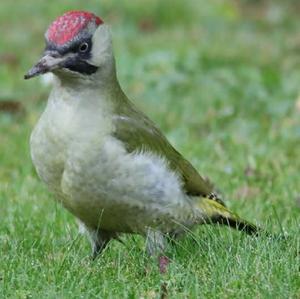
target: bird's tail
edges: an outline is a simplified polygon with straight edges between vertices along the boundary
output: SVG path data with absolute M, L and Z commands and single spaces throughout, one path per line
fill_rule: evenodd
M 205 223 L 210 224 L 214 224 L 216 223 L 229 226 L 233 228 L 244 232 L 251 235 L 258 235 L 261 230 L 260 228 L 253 224 L 242 219 L 236 214 L 232 212 L 224 205 L 212 199 L 200 197 L 197 203 L 197 207 L 202 211 L 205 216 Z

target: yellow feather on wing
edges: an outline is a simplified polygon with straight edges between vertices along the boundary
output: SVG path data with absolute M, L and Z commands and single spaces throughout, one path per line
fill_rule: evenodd
M 258 234 L 260 230 L 257 226 L 241 218 L 236 214 L 232 212 L 225 206 L 214 200 L 204 197 L 200 197 L 197 202 L 197 207 L 202 211 L 206 218 L 204 220 L 208 223 L 217 223 L 229 226 L 236 229 L 246 232 L 248 234 Z

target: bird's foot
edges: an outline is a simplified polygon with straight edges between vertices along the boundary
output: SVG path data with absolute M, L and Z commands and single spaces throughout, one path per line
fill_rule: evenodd
M 161 274 L 165 274 L 167 271 L 168 265 L 170 264 L 170 260 L 167 256 L 163 255 L 161 256 L 159 256 L 159 270 Z

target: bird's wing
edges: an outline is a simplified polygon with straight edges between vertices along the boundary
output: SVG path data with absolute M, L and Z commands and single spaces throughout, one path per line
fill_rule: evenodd
M 134 110 L 130 110 L 115 116 L 114 122 L 115 128 L 114 136 L 125 144 L 127 150 L 130 152 L 141 150 L 150 151 L 155 153 L 164 158 L 168 161 L 170 167 L 180 175 L 183 181 L 186 193 L 193 196 L 204 196 L 208 197 L 214 195 L 211 184 L 205 180 L 187 160 L 177 151 L 173 147 L 151 120 L 141 113 Z

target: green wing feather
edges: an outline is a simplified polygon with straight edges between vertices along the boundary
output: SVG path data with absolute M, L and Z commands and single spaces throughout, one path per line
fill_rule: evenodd
M 203 211 L 206 217 L 205 221 L 208 223 L 217 223 L 229 226 L 236 229 L 243 231 L 251 235 L 256 235 L 263 231 L 259 227 L 241 218 L 236 214 L 218 202 L 207 198 L 199 198 L 197 202 L 197 206 Z
M 141 112 L 136 110 L 129 100 L 127 105 L 121 105 L 119 113 L 116 114 L 114 120 L 115 129 L 114 136 L 124 143 L 128 152 L 141 151 L 149 151 L 162 157 L 168 161 L 170 167 L 180 175 L 183 181 L 185 190 L 187 194 L 193 196 L 200 209 L 205 212 L 207 219 L 212 223 L 218 223 L 231 226 L 237 229 L 242 230 L 250 234 L 256 234 L 259 230 L 256 226 L 242 219 L 237 215 L 226 208 L 225 204 L 217 197 L 213 191 L 212 185 L 204 179 L 188 161 L 177 151 L 173 147 L 150 119 Z
M 115 130 L 114 134 L 116 138 L 122 141 L 125 145 L 128 151 L 132 152 L 140 150 L 150 151 L 162 157 L 168 161 L 170 168 L 177 172 L 181 177 L 183 181 L 186 193 L 192 196 L 210 196 L 213 192 L 211 184 L 204 179 L 196 170 L 168 141 L 152 121 L 139 111 L 136 110 L 129 101 L 130 105 L 124 105 L 126 110 L 121 111 L 120 113 L 116 115 L 114 120 Z

